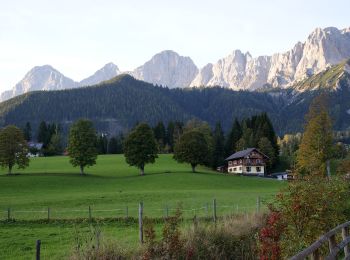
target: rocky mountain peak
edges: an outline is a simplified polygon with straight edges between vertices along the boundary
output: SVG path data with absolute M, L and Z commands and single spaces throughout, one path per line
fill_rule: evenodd
M 80 81 L 79 84 L 81 86 L 85 86 L 94 85 L 106 80 L 112 79 L 113 78 L 120 74 L 121 74 L 121 72 L 118 67 L 118 66 L 111 62 L 106 64 L 102 67 L 102 68 L 98 70 L 91 76 Z
M 176 87 L 182 87 L 189 86 L 191 82 L 194 78 L 198 72 L 198 69 L 194 63 L 191 58 L 187 57 L 181 56 L 175 52 L 170 50 L 166 50 L 159 53 L 155 55 L 148 61 L 143 65 L 139 67 L 132 72 L 130 74 L 136 78 L 142 80 L 155 84 L 167 86 L 171 88 Z
M 211 66 L 211 69 L 207 66 L 201 69 L 198 74 L 192 82 L 190 86 L 212 86 L 216 85 L 236 89 L 240 89 L 255 90 L 266 86 L 277 87 L 288 87 L 299 81 L 301 81 L 326 69 L 333 65 L 337 64 L 350 57 L 350 27 L 340 30 L 334 27 L 316 28 L 308 37 L 305 42 L 297 42 L 292 49 L 286 52 L 273 54 L 272 56 L 266 56 L 252 57 L 248 52 L 244 54 L 239 50 L 235 50 L 226 57 L 221 59 Z

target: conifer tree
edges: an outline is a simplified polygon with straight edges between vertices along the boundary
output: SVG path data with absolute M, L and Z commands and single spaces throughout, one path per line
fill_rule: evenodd
M 240 124 L 237 118 L 236 118 L 233 123 L 231 130 L 227 138 L 227 140 L 225 146 L 225 152 L 226 156 L 228 156 L 237 151 L 236 143 L 239 141 L 242 135 L 242 129 Z
M 24 137 L 27 142 L 31 141 L 32 137 L 32 131 L 30 122 L 27 122 L 23 130 Z
M 213 135 L 214 143 L 213 153 L 212 160 L 212 168 L 214 169 L 224 163 L 225 155 L 225 151 L 224 146 L 225 142 L 224 138 L 224 134 L 220 123 L 217 123 L 215 127 Z

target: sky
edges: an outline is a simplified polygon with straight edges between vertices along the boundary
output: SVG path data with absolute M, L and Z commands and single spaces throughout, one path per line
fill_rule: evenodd
M 183 56 L 190 56 L 199 68 L 210 62 L 215 62 L 236 49 L 250 52 L 253 56 L 268 55 L 278 52 L 283 52 L 293 47 L 296 42 L 304 41 L 315 28 L 332 26 L 340 28 L 350 27 L 350 0 L 246 0 L 242 1 L 230 0 L 177 0 L 173 1 L 157 0 L 138 1 L 134 0 L 23 0 L 0 0 L 0 92 L 12 88 L 34 66 L 50 64 L 66 76 L 78 81 L 91 75 L 109 61 L 115 63 L 122 71 L 131 70 L 143 64 L 155 54 L 165 50 L 173 50 Z

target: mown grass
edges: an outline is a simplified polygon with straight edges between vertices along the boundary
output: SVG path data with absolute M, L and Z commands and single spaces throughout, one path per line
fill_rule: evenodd
M 87 231 L 91 228 L 88 223 L 64 222 L 60 219 L 88 218 L 88 206 L 92 207 L 92 216 L 97 218 L 110 217 L 125 217 L 127 206 L 129 215 L 137 217 L 137 208 L 140 201 L 144 202 L 146 216 L 161 218 L 165 213 L 165 207 L 169 206 L 169 214 L 181 203 L 185 217 L 212 215 L 211 203 L 213 198 L 217 198 L 218 214 L 222 215 L 237 211 L 256 211 L 256 200 L 258 196 L 269 198 L 285 184 L 274 180 L 248 177 L 230 176 L 217 173 L 203 167 L 198 167 L 198 173 L 191 173 L 189 165 L 176 163 L 170 155 L 160 155 L 155 164 L 146 166 L 146 176 L 140 176 L 137 169 L 126 164 L 123 155 L 108 155 L 99 157 L 96 165 L 87 169 L 87 176 L 80 176 L 78 168 L 73 168 L 66 157 L 34 158 L 27 169 L 14 171 L 19 175 L 7 176 L 5 170 L 0 170 L 0 219 L 5 220 L 7 216 L 7 208 L 11 208 L 11 217 L 18 221 L 8 223 L 3 220 L 0 224 L 0 259 L 32 259 L 36 239 L 41 239 L 43 243 L 43 259 L 60 259 L 73 247 L 76 234 L 76 230 Z M 99 221 L 99 225 L 103 230 L 105 235 L 121 239 L 127 246 L 137 242 L 137 224 Z M 51 210 L 51 222 L 39 221 L 46 219 L 48 206 Z M 206 211 L 207 202 L 210 206 Z

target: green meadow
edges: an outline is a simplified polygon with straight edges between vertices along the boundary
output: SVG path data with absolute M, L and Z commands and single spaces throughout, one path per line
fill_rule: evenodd
M 147 165 L 145 169 L 146 175 L 140 177 L 138 169 L 127 165 L 122 155 L 99 156 L 96 165 L 86 169 L 87 176 L 80 176 L 79 169 L 71 166 L 68 157 L 45 157 L 31 159 L 30 166 L 24 170 L 15 170 L 14 176 L 7 176 L 4 168 L 0 172 L 0 259 L 33 259 L 35 250 L 35 240 L 42 239 L 42 259 L 61 259 L 68 255 L 74 246 L 76 238 L 90 234 L 92 229 L 99 229 L 106 238 L 116 239 L 125 245 L 131 247 L 137 243 L 137 225 L 132 221 L 122 221 L 126 216 L 137 217 L 138 204 L 142 201 L 144 205 L 144 216 L 161 219 L 167 214 L 171 215 L 177 207 L 181 207 L 184 217 L 190 219 L 195 215 L 199 217 L 212 216 L 212 202 L 215 197 L 217 204 L 217 211 L 219 216 L 235 213 L 253 212 L 257 210 L 257 200 L 258 196 L 262 202 L 261 210 L 264 206 L 263 202 L 270 199 L 284 184 L 273 179 L 250 177 L 234 176 L 217 173 L 203 167 L 198 167 L 197 173 L 191 173 L 190 165 L 177 163 L 172 159 L 172 155 L 160 155 L 155 164 Z M 94 220 L 94 228 L 89 223 L 89 206 Z M 9 208 L 11 222 L 7 222 L 8 214 Z M 47 222 L 49 208 L 50 218 Z

